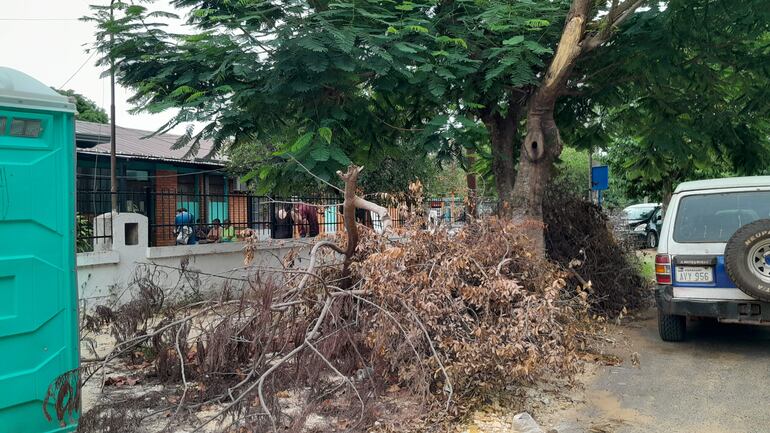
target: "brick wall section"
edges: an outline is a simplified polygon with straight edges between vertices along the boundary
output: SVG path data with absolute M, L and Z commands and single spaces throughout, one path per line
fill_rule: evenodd
M 155 224 L 169 224 L 169 226 L 161 227 L 157 227 L 154 234 L 155 238 L 155 246 L 166 246 L 175 244 L 174 228 L 173 226 L 176 213 L 176 197 L 170 193 L 176 193 L 177 189 L 177 180 L 176 176 L 177 172 L 173 170 L 156 170 L 155 188 L 157 194 L 155 198 Z
M 248 208 L 247 197 L 244 195 L 236 193 L 230 193 L 228 200 L 228 215 L 234 228 L 238 231 L 248 228 Z
M 319 211 L 318 219 L 319 225 L 319 234 L 322 235 L 326 234 L 327 230 L 326 226 L 325 213 L 325 209 L 322 205 L 318 207 Z
M 206 189 L 205 188 L 205 177 L 208 175 L 196 175 L 197 181 L 197 188 L 199 211 L 200 215 L 195 215 L 196 219 L 200 219 L 202 223 L 206 224 L 211 222 L 208 213 L 208 207 L 206 203 L 205 196 Z

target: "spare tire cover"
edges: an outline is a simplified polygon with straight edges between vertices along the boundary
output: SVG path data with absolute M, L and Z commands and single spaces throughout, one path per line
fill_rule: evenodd
M 763 219 L 750 223 L 738 229 L 732 237 L 728 240 L 725 251 L 725 264 L 728 275 L 741 291 L 759 300 L 770 302 L 770 219 Z

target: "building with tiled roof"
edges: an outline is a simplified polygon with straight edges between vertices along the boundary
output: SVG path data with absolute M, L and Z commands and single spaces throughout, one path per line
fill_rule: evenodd
M 160 231 L 163 238 L 153 240 L 158 245 L 172 243 L 173 217 L 177 208 L 185 207 L 203 223 L 209 223 L 216 218 L 223 220 L 244 212 L 232 193 L 240 189 L 240 185 L 236 177 L 228 177 L 225 171 L 226 159 L 220 156 L 206 157 L 211 151 L 211 141 L 202 140 L 197 155 L 187 155 L 187 149 L 172 149 L 179 136 L 169 134 L 155 135 L 150 131 L 116 127 L 116 146 L 118 189 L 118 207 L 120 212 L 138 212 L 153 217 L 154 221 L 169 222 L 169 227 L 163 227 Z M 108 124 L 76 121 L 77 166 L 77 209 L 79 214 L 89 219 L 111 210 L 110 180 L 110 128 Z

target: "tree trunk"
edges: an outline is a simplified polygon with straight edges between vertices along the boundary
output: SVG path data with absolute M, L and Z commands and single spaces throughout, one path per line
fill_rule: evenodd
M 667 209 L 670 201 L 673 195 L 674 188 L 674 184 L 679 177 L 678 174 L 670 174 L 667 181 L 665 181 L 661 189 L 662 191 L 662 200 L 661 202 L 664 213 Z
M 519 119 L 519 107 L 509 107 L 508 113 L 504 116 L 496 113 L 482 117 L 490 136 L 492 151 L 492 169 L 500 201 L 499 215 L 504 216 L 511 216 L 514 186 L 516 174 L 515 142 Z
M 477 177 L 474 171 L 474 166 L 476 162 L 476 153 L 475 149 L 469 148 L 466 153 L 467 163 L 466 183 L 467 191 L 466 216 L 468 220 L 474 220 L 477 216 L 478 197 L 477 188 Z
M 376 213 L 380 216 L 382 227 L 382 234 L 385 235 L 391 232 L 392 226 L 391 218 L 387 209 L 362 198 L 356 195 L 357 183 L 359 174 L 363 168 L 352 164 L 347 167 L 347 172 L 337 171 L 337 175 L 345 183 L 343 209 L 344 226 L 347 237 L 347 243 L 345 251 L 335 245 L 333 249 L 339 253 L 344 254 L 345 258 L 343 264 L 342 279 L 340 287 L 344 289 L 348 289 L 350 282 L 350 264 L 352 263 L 360 237 L 356 223 L 356 209 L 362 209 Z
M 537 131 L 537 140 L 525 140 L 521 146 L 521 155 L 514 189 L 512 195 L 513 208 L 511 214 L 514 220 L 521 223 L 526 235 L 530 238 L 536 252 L 545 253 L 543 212 L 542 207 L 544 194 L 552 175 L 553 163 L 560 153 L 563 147 L 556 124 L 553 118 L 553 108 L 542 113 L 534 114 L 531 109 L 527 121 L 528 132 Z M 529 156 L 530 152 L 540 152 L 536 159 Z
M 511 212 L 514 221 L 520 222 L 524 231 L 532 240 L 534 252 L 545 254 L 544 226 L 542 206 L 544 193 L 550 180 L 554 160 L 560 155 L 563 147 L 554 117 L 556 100 L 566 87 L 567 80 L 582 51 L 581 41 L 584 34 L 591 4 L 591 0 L 574 0 L 564 26 L 557 50 L 540 85 L 530 101 L 527 116 L 527 134 L 521 146 L 519 166 L 511 199 L 514 207 Z

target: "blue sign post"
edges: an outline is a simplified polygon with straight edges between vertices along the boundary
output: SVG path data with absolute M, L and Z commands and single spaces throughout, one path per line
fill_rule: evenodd
M 591 169 L 591 189 L 598 192 L 598 204 L 601 208 L 602 204 L 602 191 L 609 189 L 609 170 L 607 165 L 603 165 L 601 166 L 593 166 Z

